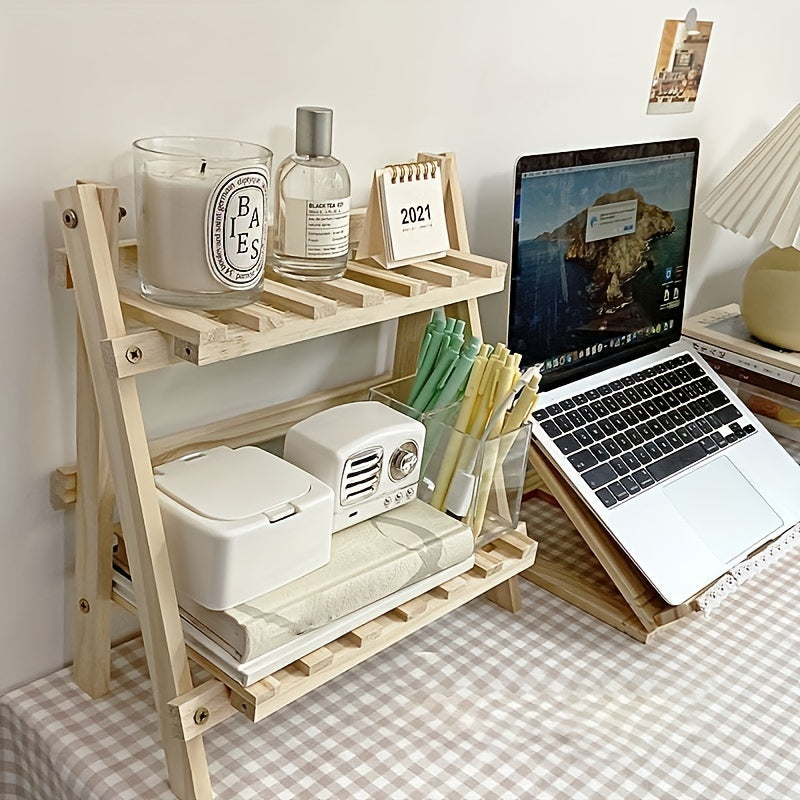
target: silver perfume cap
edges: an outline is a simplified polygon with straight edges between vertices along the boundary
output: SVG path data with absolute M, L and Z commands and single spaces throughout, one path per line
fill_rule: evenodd
M 296 151 L 297 155 L 318 156 L 330 156 L 332 148 L 332 110 L 328 108 L 309 106 L 301 106 L 296 109 Z

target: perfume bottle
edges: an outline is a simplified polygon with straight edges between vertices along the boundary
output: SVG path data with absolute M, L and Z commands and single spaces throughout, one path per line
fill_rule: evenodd
M 296 152 L 285 159 L 279 166 L 276 177 L 276 216 L 272 268 L 280 274 L 298 280 L 332 280 L 344 274 L 349 253 L 350 180 L 346 167 L 331 154 L 332 132 L 332 109 L 304 106 L 296 108 Z

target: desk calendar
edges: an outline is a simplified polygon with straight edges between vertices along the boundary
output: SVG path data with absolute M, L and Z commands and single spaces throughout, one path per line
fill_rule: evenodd
M 434 161 L 422 160 L 392 165 L 376 170 L 370 194 L 364 234 L 357 258 L 372 258 L 382 266 L 391 268 L 419 261 L 443 256 L 450 246 L 445 215 L 441 166 Z

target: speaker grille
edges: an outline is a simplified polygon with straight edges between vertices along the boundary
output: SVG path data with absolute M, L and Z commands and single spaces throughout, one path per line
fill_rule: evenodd
M 375 447 L 360 452 L 348 458 L 345 463 L 343 471 L 340 504 L 345 505 L 363 500 L 376 492 L 379 484 L 382 466 L 383 452 L 382 447 Z

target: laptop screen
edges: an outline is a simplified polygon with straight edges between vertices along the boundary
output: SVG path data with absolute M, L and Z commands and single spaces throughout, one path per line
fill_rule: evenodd
M 686 281 L 699 143 L 696 138 L 521 157 L 516 163 L 508 342 L 510 349 L 523 355 L 523 366 L 541 364 L 543 388 L 549 388 L 658 349 L 680 338 Z

